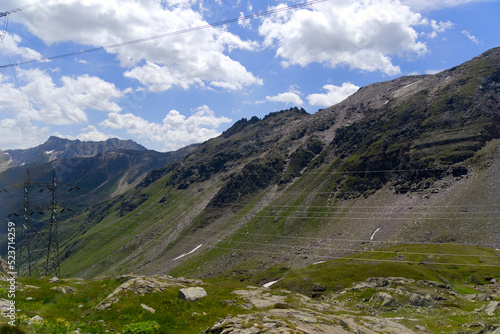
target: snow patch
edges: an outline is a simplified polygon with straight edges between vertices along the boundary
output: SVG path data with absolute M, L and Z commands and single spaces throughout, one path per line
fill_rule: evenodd
M 272 286 L 273 285 L 279 281 L 277 279 L 276 281 L 272 281 L 267 283 L 263 285 L 264 288 L 268 288 Z
M 202 247 L 202 244 L 201 244 L 195 248 L 191 251 L 187 253 L 181 255 L 174 259 L 172 260 L 174 261 L 182 258 L 193 253 L 197 250 Z
M 381 229 L 382 228 L 377 228 L 373 233 L 370 238 L 370 240 L 373 240 L 376 233 L 380 231 Z

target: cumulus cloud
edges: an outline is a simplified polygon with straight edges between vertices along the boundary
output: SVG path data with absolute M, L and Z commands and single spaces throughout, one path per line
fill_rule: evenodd
M 86 110 L 90 109 L 111 112 L 121 111 L 120 106 L 113 101 L 123 96 L 123 92 L 116 88 L 114 84 L 105 81 L 99 78 L 87 75 L 76 77 L 63 76 L 60 80 L 60 85 L 56 84 L 50 75 L 39 69 L 31 69 L 27 70 L 17 69 L 19 81 L 26 84 L 18 89 L 8 82 L 6 76 L 0 76 L 0 109 L 18 116 L 27 115 L 33 120 L 42 122 L 46 124 L 55 124 L 60 125 L 85 123 L 87 119 Z
M 327 92 L 323 94 L 311 94 L 307 96 L 307 101 L 308 99 L 310 105 L 315 105 L 319 106 L 328 107 L 337 104 L 356 92 L 360 87 L 348 82 L 341 85 L 343 86 L 327 85 L 322 86 Z
M 6 53 L 10 56 L 21 56 L 25 60 L 31 60 L 38 59 L 42 58 L 40 53 L 32 49 L 25 47 L 19 45 L 22 41 L 21 37 L 15 34 L 6 33 L 3 39 L 3 44 L 5 48 Z
M 24 149 L 37 146 L 42 143 L 42 138 L 47 138 L 50 130 L 46 127 L 37 127 L 33 125 L 28 115 L 22 114 L 15 118 L 7 118 L 0 120 L 0 132 L 3 136 L 0 136 L 0 146 L 4 149 Z
M 303 102 L 299 95 L 295 92 L 284 92 L 286 93 L 281 93 L 275 96 L 266 96 L 266 100 L 272 102 L 279 102 L 288 104 L 292 104 L 296 106 L 304 105 L 303 104 Z
M 98 130 L 95 126 L 91 125 L 81 130 L 85 132 L 83 132 L 77 135 L 75 138 L 67 136 L 64 138 L 73 139 L 78 139 L 82 141 L 104 141 L 111 138 L 116 138 L 116 135 L 114 135 L 106 134 Z M 59 135 L 61 137 L 65 137 L 60 135 Z
M 412 26 L 423 24 L 421 15 L 412 11 L 408 6 L 402 5 L 399 1 L 385 0 L 363 0 L 354 2 L 338 1 L 329 1 L 315 5 L 312 9 L 303 9 L 278 13 L 263 20 L 258 32 L 264 37 L 264 45 L 276 49 L 276 56 L 283 59 L 283 66 L 297 65 L 306 66 L 311 63 L 320 63 L 333 68 L 344 64 L 351 68 L 369 71 L 380 71 L 389 75 L 395 75 L 401 72 L 399 66 L 392 64 L 391 55 L 405 56 L 405 54 L 420 55 L 427 53 L 427 48 L 425 44 L 417 40 L 418 34 Z
M 142 118 L 130 113 L 125 114 L 115 113 L 110 113 L 107 120 L 101 123 L 101 125 L 111 129 L 122 129 L 135 136 L 146 139 L 150 141 L 163 144 L 164 151 L 171 151 L 190 144 L 203 142 L 220 134 L 217 129 L 221 124 L 231 122 L 231 119 L 224 117 L 217 117 L 214 112 L 208 106 L 204 105 L 196 109 L 191 116 L 187 117 L 176 110 L 169 111 L 161 123 L 150 122 Z
M 80 1 L 76 0 L 69 0 L 50 5 L 50 10 L 42 11 L 38 8 L 30 8 L 18 13 L 12 18 L 27 26 L 29 31 L 49 45 L 68 41 L 96 47 L 113 45 L 135 40 L 146 39 L 142 42 L 117 48 L 109 48 L 105 51 L 115 54 L 123 67 L 131 68 L 124 74 L 128 77 L 135 79 L 146 85 L 153 91 L 169 90 L 172 86 L 190 87 L 194 85 L 220 87 L 228 89 L 240 89 L 245 86 L 262 84 L 262 80 L 252 74 L 240 63 L 232 59 L 227 55 L 231 50 L 238 49 L 251 51 L 257 49 L 258 43 L 251 41 L 244 41 L 239 36 L 229 33 L 225 27 L 211 27 L 203 18 L 202 13 L 191 9 L 195 1 L 173 0 L 165 2 L 154 1 L 112 0 L 107 1 L 95 0 Z M 195 30 L 197 33 L 179 33 Z M 165 36 L 162 38 L 149 38 L 154 36 Z M 35 16 L 42 18 L 35 20 Z M 159 72 L 154 75 L 153 71 Z

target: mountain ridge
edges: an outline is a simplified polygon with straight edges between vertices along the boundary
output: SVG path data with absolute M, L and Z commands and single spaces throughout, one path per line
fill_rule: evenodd
M 34 163 L 47 163 L 62 158 L 79 158 L 92 157 L 100 153 L 119 149 L 136 150 L 143 151 L 147 149 L 143 146 L 138 144 L 131 140 L 122 140 L 115 138 L 111 138 L 104 141 L 89 141 L 71 140 L 54 136 L 50 136 L 46 142 L 33 148 L 9 150 L 0 151 L 0 170 L 4 170 L 10 167 L 14 167 Z
M 261 119 L 240 120 L 220 136 L 205 142 L 183 160 L 154 171 L 133 190 L 80 217 L 74 217 L 66 222 L 80 231 L 65 235 L 64 267 L 70 275 L 92 276 L 131 272 L 149 274 L 166 273 L 202 277 L 217 275 L 228 270 L 238 270 L 252 274 L 277 263 L 301 267 L 320 260 L 371 249 L 386 243 L 422 242 L 435 243 L 449 242 L 495 246 L 500 243 L 498 228 L 500 184 L 495 176 L 500 170 L 500 160 L 497 153 L 500 147 L 500 48 L 489 51 L 460 66 L 432 75 L 404 77 L 364 87 L 342 102 L 311 115 L 297 108 L 275 113 Z M 117 239 L 107 239 L 106 233 L 122 236 Z

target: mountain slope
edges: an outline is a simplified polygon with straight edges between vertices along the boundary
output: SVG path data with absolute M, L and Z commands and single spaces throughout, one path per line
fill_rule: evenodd
M 292 267 L 301 267 L 312 263 L 379 247 L 386 244 L 410 242 L 475 244 L 499 248 L 500 186 L 498 179 L 500 168 L 500 49 L 496 48 L 456 68 L 433 75 L 405 77 L 364 87 L 341 103 L 311 115 L 298 108 L 270 114 L 263 119 L 241 120 L 220 136 L 204 143 L 182 161 L 154 171 L 133 190 L 65 222 L 72 229 L 65 234 L 63 272 L 88 276 L 131 272 L 152 274 L 168 272 L 194 276 L 213 276 L 232 269 L 242 275 L 251 275 L 273 265 L 286 262 Z
M 178 161 L 190 153 L 197 145 L 192 145 L 173 152 L 162 153 L 149 150 L 118 150 L 102 152 L 94 156 L 85 158 L 63 158 L 54 160 L 48 163 L 38 163 L 10 168 L 4 171 L 0 171 L 0 189 L 4 189 L 9 192 L 0 192 L 0 217 L 6 217 L 12 213 L 21 210 L 23 206 L 23 188 L 27 169 L 29 169 L 31 180 L 37 182 L 50 181 L 54 170 L 59 183 L 58 192 L 58 204 L 62 207 L 70 209 L 59 215 L 58 219 L 62 220 L 88 206 L 95 205 L 103 201 L 119 195 L 135 187 L 150 171 Z M 30 198 L 32 206 L 50 203 L 51 192 L 47 191 L 32 191 Z M 32 219 L 42 219 L 43 216 L 33 215 Z M 7 230 L 0 232 L 0 236 L 5 236 Z M 0 254 L 6 253 L 6 247 L 1 250 Z M 67 185 L 77 185 L 77 190 Z
M 74 158 L 93 157 L 100 153 L 121 149 L 124 150 L 134 150 L 143 151 L 147 149 L 131 140 L 120 140 L 116 138 L 109 139 L 105 141 L 95 142 L 91 141 L 83 142 L 79 140 L 70 140 L 57 137 L 51 136 L 46 142 L 36 147 L 28 149 L 21 149 L 0 151 L 0 171 L 10 167 L 19 166 L 36 163 L 46 163 L 57 159 L 66 158 Z

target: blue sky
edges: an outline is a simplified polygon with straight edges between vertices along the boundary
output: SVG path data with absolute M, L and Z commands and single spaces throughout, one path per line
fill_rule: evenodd
M 460 64 L 500 44 L 500 0 L 360 0 L 356 1 L 328 0 L 293 9 L 289 7 L 308 1 L 244 0 L 1 0 L 0 13 L 9 13 L 1 18 L 0 65 L 22 64 L 3 68 L 0 74 L 0 150 L 39 146 L 51 135 L 86 141 L 112 138 L 132 139 L 150 149 L 169 151 L 216 136 L 241 118 L 262 117 L 271 112 L 297 106 L 311 113 L 339 102 L 365 85 L 406 75 L 431 74 Z M 257 18 L 235 21 L 225 25 L 207 25 L 267 11 L 269 13 Z M 97 52 L 76 54 L 80 51 L 134 41 L 134 43 Z M 34 61 L 59 55 L 68 56 L 42 61 Z M 148 38 L 169 33 L 165 38 Z

